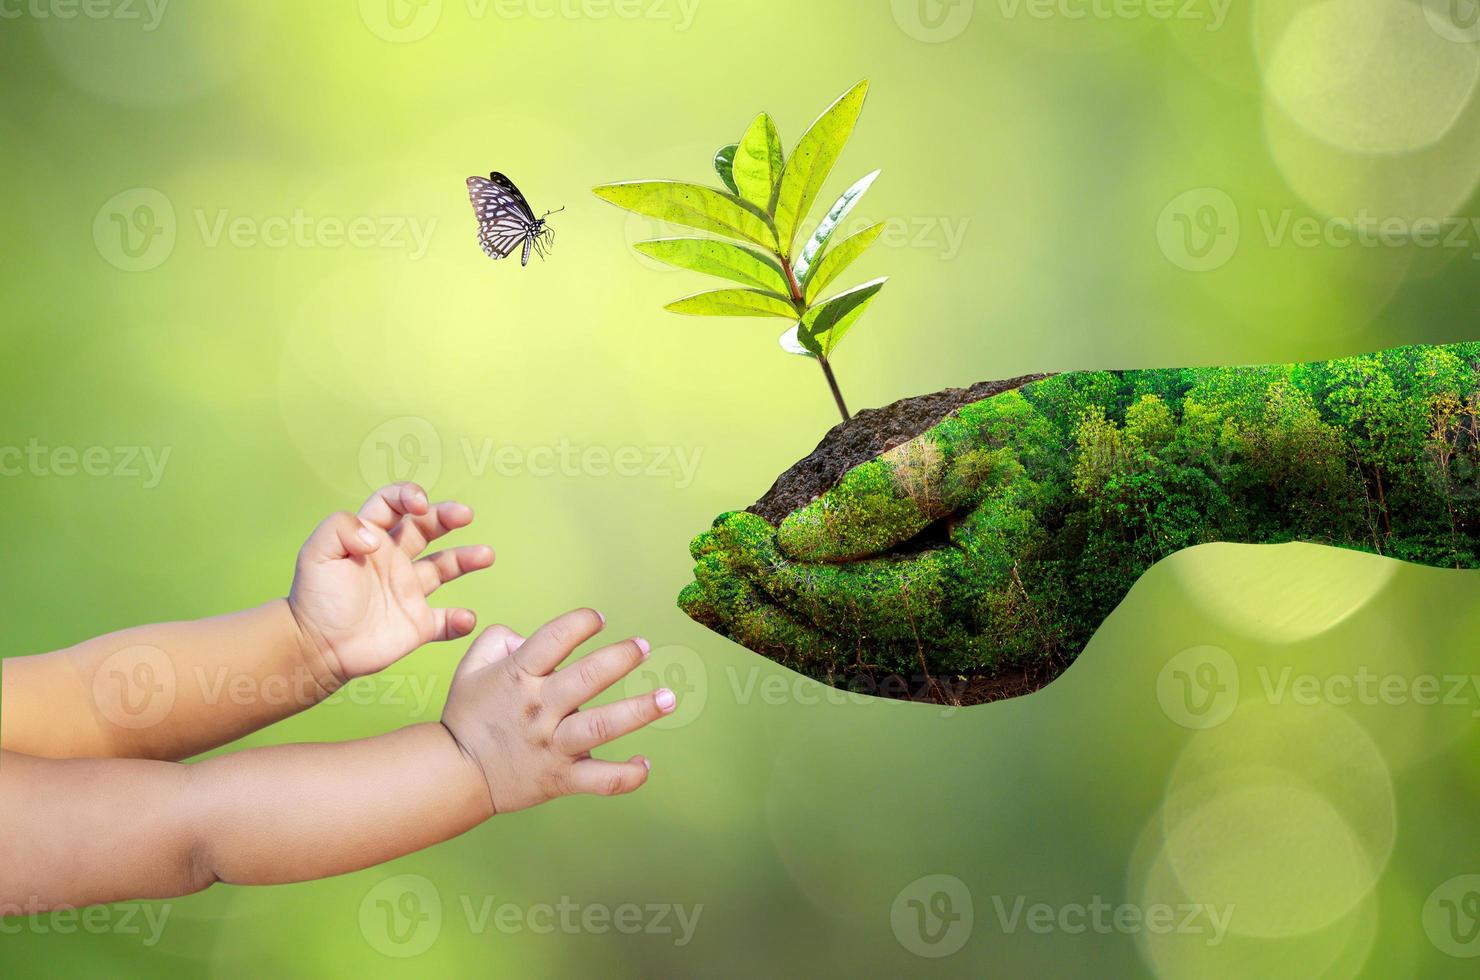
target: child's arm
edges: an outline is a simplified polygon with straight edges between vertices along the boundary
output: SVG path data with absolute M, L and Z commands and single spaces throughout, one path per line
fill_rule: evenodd
M 426 642 L 456 638 L 471 632 L 477 620 L 471 610 L 431 608 L 426 599 L 443 583 L 493 564 L 492 549 L 479 545 L 454 548 L 417 559 L 429 542 L 472 522 L 472 509 L 453 501 L 431 506 L 420 487 L 408 483 L 386 487 L 371 496 L 356 516 L 341 511 L 322 522 L 300 551 L 290 595 L 254 609 L 204 620 L 143 626 L 99 637 L 53 653 L 4 660 L 0 698 L 0 748 L 31 755 L 58 758 L 117 756 L 178 760 L 228 742 L 313 705 L 350 679 L 380 670 Z
M 563 658 L 602 627 L 592 610 L 576 610 L 542 627 L 527 642 L 505 627 L 492 627 L 476 640 L 456 672 L 442 723 L 413 726 L 373 738 L 339 744 L 305 744 L 253 749 L 186 765 L 144 760 L 54 760 L 0 752 L 0 812 L 5 813 L 6 833 L 0 836 L 0 902 L 34 901 L 50 907 L 187 894 L 217 883 L 264 884 L 313 879 L 368 867 L 458 835 L 496 813 L 518 809 L 571 793 L 617 794 L 633 791 L 645 782 L 649 764 L 639 756 L 622 763 L 593 760 L 590 751 L 673 710 L 673 693 L 662 690 L 578 712 L 579 705 L 621 679 L 646 657 L 646 642 L 633 639 L 597 650 L 566 670 L 553 671 Z

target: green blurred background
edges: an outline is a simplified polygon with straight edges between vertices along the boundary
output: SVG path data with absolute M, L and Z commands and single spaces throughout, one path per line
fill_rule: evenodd
M 0 973 L 73 975 L 568 974 L 901 973 L 1310 977 L 1471 975 L 1480 948 L 1479 687 L 1472 685 L 1480 577 L 1303 546 L 1197 548 L 1152 569 L 1064 678 L 1034 697 L 961 711 L 837 696 L 690 623 L 672 605 L 690 570 L 685 543 L 718 512 L 747 504 L 818 440 L 835 415 L 816 366 L 778 350 L 775 321 L 685 319 L 659 309 L 705 280 L 651 264 L 628 243 L 666 232 L 595 200 L 592 184 L 647 176 L 712 180 L 707 159 L 764 107 L 789 147 L 820 108 L 862 76 L 874 82 L 861 122 L 827 190 L 883 167 L 860 218 L 892 225 L 848 281 L 888 273 L 892 282 L 835 360 L 852 407 L 1028 371 L 1289 361 L 1476 336 L 1479 31 L 1464 3 L 1399 0 L 831 0 L 341 0 L 323 4 L 6 0 L 0 6 L 5 401 L 3 507 L 8 656 L 42 651 L 127 625 L 237 609 L 286 592 L 295 551 L 315 522 L 389 478 L 413 477 L 480 510 L 474 535 L 499 550 L 496 569 L 446 589 L 446 600 L 525 629 L 570 606 L 591 603 L 659 648 L 637 687 L 669 682 L 682 700 L 676 715 L 621 747 L 656 760 L 650 786 L 624 800 L 563 799 L 379 869 L 298 887 L 214 890 L 151 908 L 159 934 L 123 905 L 69 934 L 56 916 L 4 920 Z M 461 646 L 430 648 L 248 744 L 352 738 L 435 717 Z M 492 263 L 479 251 L 463 178 L 494 168 L 510 174 L 538 210 L 564 205 L 550 261 Z M 677 931 L 676 907 L 699 920 L 687 942 Z M 94 446 L 92 473 L 66 473 Z M 636 934 L 598 925 L 620 912 Z

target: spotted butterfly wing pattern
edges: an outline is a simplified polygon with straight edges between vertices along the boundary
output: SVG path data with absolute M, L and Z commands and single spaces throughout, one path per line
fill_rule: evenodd
M 485 253 L 493 259 L 504 259 L 522 244 L 521 265 L 527 265 L 532 251 L 544 258 L 545 251 L 553 241 L 553 231 L 542 217 L 536 218 L 524 196 L 508 177 L 498 172 L 492 172 L 487 179 L 476 176 L 467 178 L 469 196 L 479 223 L 479 241 Z

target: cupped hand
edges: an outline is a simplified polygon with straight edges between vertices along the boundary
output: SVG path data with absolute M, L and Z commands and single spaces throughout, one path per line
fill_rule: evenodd
M 593 759 L 590 752 L 675 710 L 676 695 L 666 688 L 583 710 L 580 706 L 624 678 L 648 657 L 649 643 L 637 636 L 596 650 L 563 669 L 555 669 L 570 653 L 605 627 L 599 612 L 580 608 L 559 616 L 526 639 L 505 626 L 491 626 L 473 643 L 453 678 L 442 721 L 470 762 L 476 766 L 488 785 L 491 813 L 512 812 L 568 794 L 616 795 L 633 791 L 645 783 L 651 764 L 639 755 L 622 762 Z
M 473 521 L 472 508 L 452 500 L 432 505 L 420 486 L 407 482 L 385 486 L 371 495 L 356 515 L 341 511 L 322 521 L 299 552 L 288 602 L 317 670 L 327 673 L 333 686 L 382 669 L 429 641 L 463 637 L 474 630 L 477 616 L 469 609 L 432 607 L 427 600 L 444 583 L 494 564 L 494 553 L 486 544 L 456 547 L 419 557 L 431 542 Z

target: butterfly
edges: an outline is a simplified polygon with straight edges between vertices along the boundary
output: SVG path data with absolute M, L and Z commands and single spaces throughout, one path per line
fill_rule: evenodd
M 548 211 L 537 219 L 523 195 L 509 178 L 498 172 L 492 172 L 487 179 L 476 176 L 466 178 L 469 196 L 479 223 L 479 242 L 486 254 L 495 260 L 508 257 L 522 241 L 521 265 L 527 266 L 532 250 L 544 258 L 546 250 L 553 244 L 553 229 L 546 224 L 545 217 L 564 208 Z

